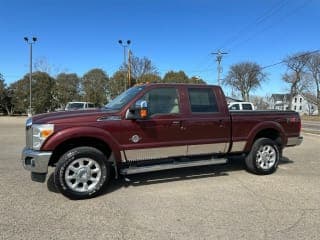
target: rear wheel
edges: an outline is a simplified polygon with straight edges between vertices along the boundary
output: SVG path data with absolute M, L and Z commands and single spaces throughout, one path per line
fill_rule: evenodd
M 72 199 L 83 199 L 93 197 L 100 193 L 110 178 L 110 168 L 107 162 L 106 156 L 98 149 L 91 147 L 77 147 L 66 152 L 59 160 L 55 169 L 54 180 L 56 186 L 62 194 Z
M 257 174 L 270 174 L 276 171 L 280 158 L 280 154 L 279 147 L 276 142 L 271 139 L 267 138 L 260 138 L 255 141 L 250 152 L 245 159 L 246 165 L 249 171 L 254 173 Z

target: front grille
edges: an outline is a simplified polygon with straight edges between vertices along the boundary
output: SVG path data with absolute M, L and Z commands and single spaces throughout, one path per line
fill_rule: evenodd
M 26 127 L 26 147 L 30 149 L 32 149 L 32 144 L 33 146 L 32 141 L 32 136 L 33 138 L 32 133 L 32 126 L 28 126 L 30 127 Z

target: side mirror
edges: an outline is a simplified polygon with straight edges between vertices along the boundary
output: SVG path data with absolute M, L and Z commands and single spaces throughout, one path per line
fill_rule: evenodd
M 144 100 L 139 100 L 127 110 L 126 114 L 125 119 L 129 120 L 146 119 L 148 116 L 148 105 L 146 101 Z

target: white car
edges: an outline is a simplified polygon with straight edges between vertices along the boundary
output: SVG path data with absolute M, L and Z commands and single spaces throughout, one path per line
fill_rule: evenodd
M 65 108 L 66 111 L 75 110 L 82 110 L 91 109 L 95 108 L 95 105 L 93 103 L 87 102 L 68 102 Z
M 255 109 L 253 104 L 250 102 L 232 102 L 228 104 L 228 109 L 231 110 L 241 111 L 242 110 L 246 111 L 247 110 L 253 110 Z

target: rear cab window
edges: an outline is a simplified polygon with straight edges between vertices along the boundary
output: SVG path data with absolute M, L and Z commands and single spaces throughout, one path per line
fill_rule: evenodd
M 212 89 L 210 88 L 188 88 L 189 99 L 190 107 L 192 113 L 215 113 L 219 111 L 215 95 Z

